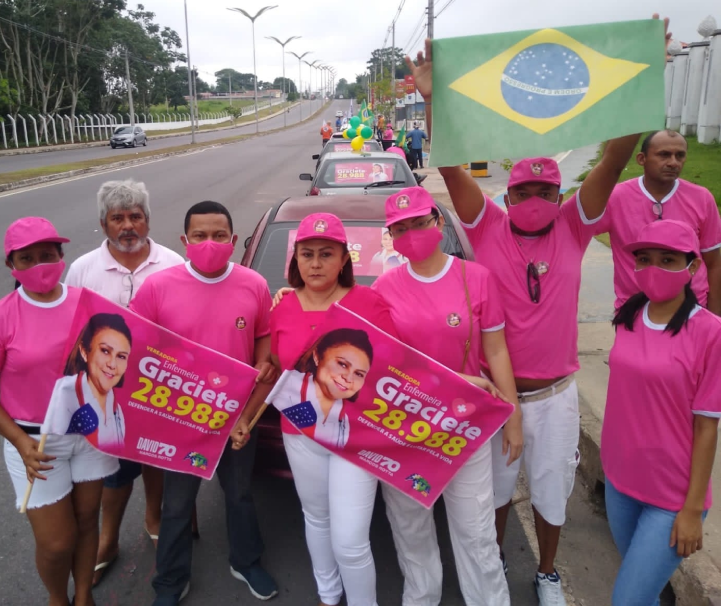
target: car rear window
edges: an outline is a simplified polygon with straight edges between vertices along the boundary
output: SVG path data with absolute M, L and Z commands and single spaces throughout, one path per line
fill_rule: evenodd
M 392 240 L 387 236 L 382 222 L 344 221 L 349 242 L 349 248 L 354 267 L 354 275 L 358 284 L 371 285 L 380 274 L 408 261 L 392 249 Z M 252 269 L 256 270 L 267 280 L 272 293 L 288 285 L 287 278 L 288 263 L 292 257 L 294 244 L 298 226 L 298 222 L 269 224 L 251 263 Z M 464 257 L 462 246 L 452 226 L 446 221 L 442 246 L 443 252 L 462 258 Z
M 351 145 L 350 141 L 332 141 L 328 143 L 324 149 L 324 153 L 335 152 L 348 152 L 352 151 Z M 367 152 L 378 151 L 382 151 L 380 144 L 376 141 L 369 140 L 364 143 L 363 150 Z
M 377 159 L 360 157 L 356 160 L 332 160 L 322 164 L 315 186 L 320 188 L 329 187 L 337 188 L 352 187 L 362 187 L 377 182 L 392 181 L 397 180 L 405 182 L 400 187 L 417 185 L 408 169 L 408 175 L 399 161 L 392 158 Z

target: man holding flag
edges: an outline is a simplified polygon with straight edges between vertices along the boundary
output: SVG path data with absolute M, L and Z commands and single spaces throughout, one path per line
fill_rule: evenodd
M 613 190 L 641 135 L 628 133 L 607 143 L 602 158 L 587 176 L 580 191 L 562 205 L 560 170 L 554 159 L 541 157 L 519 161 L 512 169 L 505 199 L 507 213 L 485 196 L 471 176 L 460 165 L 440 168 L 455 208 L 477 255 L 496 277 L 506 312 L 506 336 L 523 416 L 524 455 L 540 553 L 540 563 L 534 579 L 540 606 L 565 606 L 565 599 L 554 561 L 580 455 L 577 449 L 580 430 L 577 387 L 573 375 L 579 368 L 577 350 L 577 315 L 582 259 Z M 514 437 L 505 430 L 493 437 L 494 485 L 498 542 L 501 546 L 521 460 L 507 464 Z M 406 56 L 406 62 L 426 103 L 427 132 L 431 132 L 433 80 L 432 40 L 426 40 L 425 55 L 419 51 L 416 65 Z M 438 91 L 448 101 L 447 90 Z M 420 567 L 424 567 L 423 558 L 417 558 Z M 492 88 L 494 84 L 486 82 L 482 86 Z M 481 361 L 487 375 L 488 366 Z

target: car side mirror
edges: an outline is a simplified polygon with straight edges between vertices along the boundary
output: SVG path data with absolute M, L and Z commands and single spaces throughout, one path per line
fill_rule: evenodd
M 314 154 L 313 156 L 312 154 L 312 159 L 314 160 L 318 160 L 320 158 L 320 154 Z
M 312 181 L 313 179 L 312 175 L 309 173 L 303 173 L 299 175 L 299 179 L 301 180 L 308 181 Z
M 244 248 L 247 249 L 251 242 L 252 236 L 250 236 L 246 238 L 244 242 Z

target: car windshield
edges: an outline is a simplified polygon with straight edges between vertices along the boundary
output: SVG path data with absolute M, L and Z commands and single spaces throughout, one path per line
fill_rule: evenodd
M 395 158 L 366 158 L 360 157 L 356 160 L 332 160 L 324 163 L 321 167 L 315 186 L 321 188 L 354 188 L 362 187 L 379 182 L 402 181 L 396 186 L 403 187 L 409 187 L 416 184 L 408 166 Z
M 323 148 L 323 153 L 340 152 L 348 152 L 352 151 L 351 145 L 350 141 L 340 140 L 332 140 Z M 364 152 L 382 151 L 380 144 L 374 140 L 369 140 L 364 143 L 363 150 Z
M 115 132 L 114 134 L 118 135 L 119 134 L 131 134 L 132 132 L 131 128 L 129 127 L 119 127 Z
M 393 241 L 381 221 L 344 221 L 349 243 L 349 248 L 357 283 L 370 286 L 380 274 L 408 261 L 393 249 Z M 267 280 L 272 294 L 288 285 L 287 278 L 288 264 L 292 256 L 298 223 L 286 222 L 268 225 L 250 266 Z M 452 226 L 446 222 L 442 244 L 443 252 L 463 258 L 462 246 Z

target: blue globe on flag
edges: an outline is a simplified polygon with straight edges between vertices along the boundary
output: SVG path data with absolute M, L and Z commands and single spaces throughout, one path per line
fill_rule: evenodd
M 504 70 L 501 80 L 502 95 L 510 108 L 522 115 L 533 118 L 554 118 L 571 110 L 584 98 L 588 91 L 590 76 L 588 67 L 579 55 L 566 46 L 552 43 L 544 43 L 530 46 L 513 57 Z

